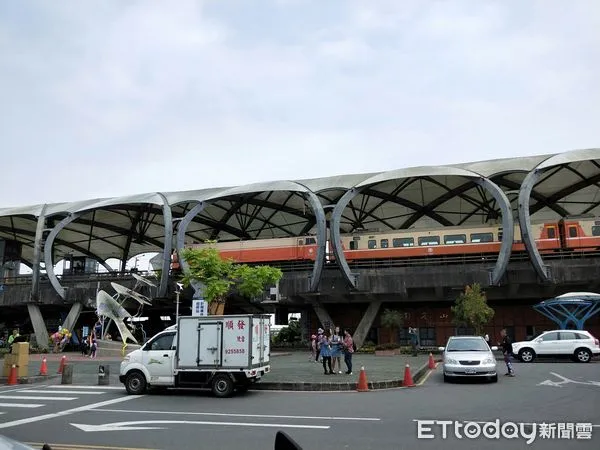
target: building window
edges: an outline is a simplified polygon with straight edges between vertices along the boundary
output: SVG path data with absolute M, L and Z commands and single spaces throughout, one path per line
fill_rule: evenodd
M 460 336 L 468 336 L 476 334 L 473 328 L 465 327 L 457 327 L 455 330 L 455 335 Z
M 425 328 L 419 328 L 419 345 L 427 347 L 430 346 L 436 346 L 436 332 L 435 328 L 431 327 Z

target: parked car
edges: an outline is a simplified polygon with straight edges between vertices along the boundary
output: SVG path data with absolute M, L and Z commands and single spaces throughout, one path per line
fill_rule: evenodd
M 493 351 L 499 350 L 496 346 L 490 347 L 483 337 L 477 336 L 451 336 L 445 347 L 438 347 L 443 354 L 443 371 L 444 381 L 447 382 L 452 378 L 456 379 L 461 377 L 478 378 L 484 377 L 494 382 L 498 382 L 497 367 L 497 363 Z
M 530 340 L 513 343 L 513 354 L 517 356 L 520 361 L 528 363 L 534 361 L 538 356 L 543 357 L 570 357 L 579 362 L 585 363 L 590 362 L 593 357 L 600 355 L 600 341 L 590 333 L 583 330 L 550 330 L 542 333 Z

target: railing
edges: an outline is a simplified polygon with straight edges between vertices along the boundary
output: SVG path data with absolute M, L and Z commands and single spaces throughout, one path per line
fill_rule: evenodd
M 68 283 L 104 281 L 128 280 L 133 278 L 131 271 L 116 271 L 114 272 L 90 273 L 86 274 L 68 275 L 57 275 L 57 277 L 63 284 Z M 30 274 L 13 277 L 7 277 L 0 280 L 0 284 L 9 285 L 27 285 L 32 283 L 32 275 Z M 135 273 L 143 277 L 148 277 L 156 279 L 150 271 L 139 271 Z M 45 283 L 49 282 L 46 274 L 40 274 L 40 282 Z M 159 279 L 155 281 L 158 283 Z

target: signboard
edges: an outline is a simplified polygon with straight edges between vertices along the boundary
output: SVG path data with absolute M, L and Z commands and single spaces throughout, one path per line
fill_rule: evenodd
M 192 316 L 208 316 L 208 304 L 209 303 L 204 300 L 193 300 L 192 303 Z

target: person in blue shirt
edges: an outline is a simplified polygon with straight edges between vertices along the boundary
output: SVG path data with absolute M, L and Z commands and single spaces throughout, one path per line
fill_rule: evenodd
M 325 375 L 333 374 L 332 366 L 331 349 L 331 331 L 327 330 L 323 335 L 321 342 L 320 350 L 320 354 L 322 358 L 322 362 Z

